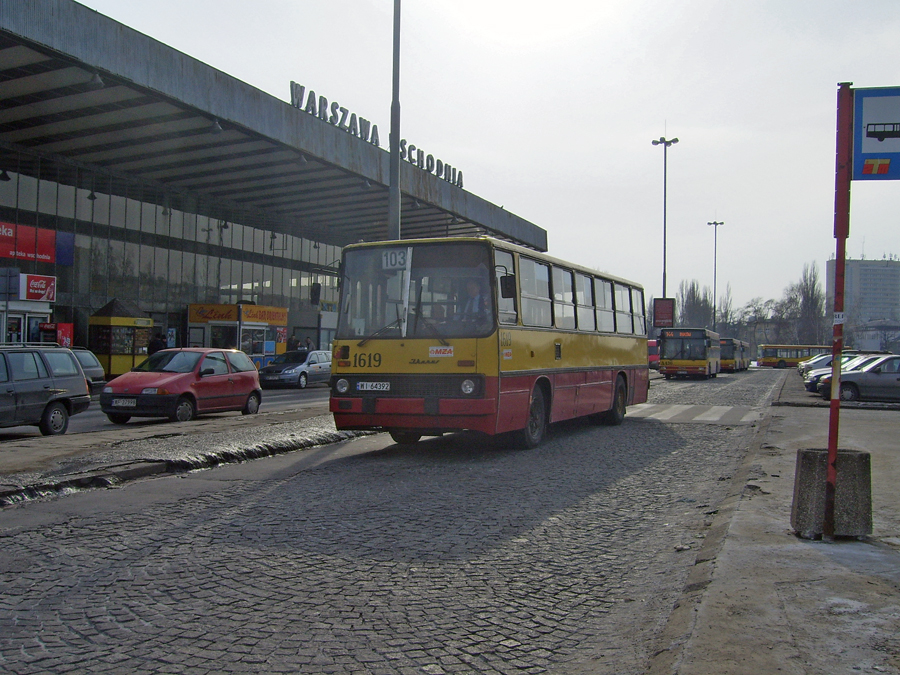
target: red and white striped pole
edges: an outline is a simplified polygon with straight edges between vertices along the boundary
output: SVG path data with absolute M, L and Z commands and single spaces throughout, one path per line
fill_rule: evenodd
M 835 494 L 837 475 L 836 465 L 839 427 L 841 356 L 843 348 L 844 292 L 846 241 L 849 234 L 850 199 L 852 166 L 853 102 L 852 83 L 839 83 L 837 111 L 836 169 L 835 187 L 834 236 L 836 240 L 836 259 L 835 264 L 831 394 L 823 532 L 823 539 L 834 540 Z

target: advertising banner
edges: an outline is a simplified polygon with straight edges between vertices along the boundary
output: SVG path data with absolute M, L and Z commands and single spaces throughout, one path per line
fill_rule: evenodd
M 54 276 L 50 276 L 27 274 L 20 274 L 19 297 L 20 300 L 55 302 L 56 298 L 56 286 L 57 278 Z
M 659 328 L 669 328 L 674 326 L 675 314 L 675 298 L 654 298 L 654 317 L 653 326 Z
M 52 263 L 68 266 L 74 265 L 74 234 L 67 232 L 57 232 L 52 230 L 23 225 L 18 225 L 0 221 L 0 258 L 5 258 Z

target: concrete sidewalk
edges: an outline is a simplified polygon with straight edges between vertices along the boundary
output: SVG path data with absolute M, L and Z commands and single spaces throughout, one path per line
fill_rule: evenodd
M 839 447 L 870 452 L 872 469 L 873 535 L 864 540 L 840 539 L 832 543 L 799 539 L 792 531 L 790 522 L 797 449 L 827 448 L 829 411 L 821 406 L 799 407 L 806 393 L 796 373 L 788 372 L 776 401 L 793 407 L 773 409 L 734 480 L 732 493 L 721 507 L 680 602 L 671 616 L 649 672 L 684 675 L 900 673 L 900 441 L 900 416 L 895 410 L 841 409 Z

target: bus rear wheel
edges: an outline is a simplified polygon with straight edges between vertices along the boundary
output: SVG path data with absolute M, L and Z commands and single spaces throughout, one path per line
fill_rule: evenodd
M 601 419 L 603 424 L 613 426 L 622 424 L 626 413 L 627 389 L 624 378 L 620 375 L 617 379 L 614 395 L 612 408 L 604 414 Z
M 520 431 L 518 435 L 518 440 L 520 445 L 527 449 L 531 449 L 537 447 L 542 441 L 546 433 L 548 418 L 546 401 L 543 390 L 540 386 L 536 386 L 532 393 L 529 408 L 528 416 L 525 428 Z
M 394 442 L 401 445 L 411 445 L 416 443 L 421 439 L 421 434 L 409 431 L 392 430 L 389 433 Z

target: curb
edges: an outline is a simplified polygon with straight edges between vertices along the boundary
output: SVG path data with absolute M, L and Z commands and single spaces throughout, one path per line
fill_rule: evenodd
M 17 486 L 10 489 L 0 489 L 0 508 L 16 505 L 26 501 L 65 494 L 81 490 L 116 487 L 130 481 L 166 474 L 176 474 L 212 468 L 217 466 L 242 462 L 335 443 L 361 436 L 379 433 L 371 431 L 338 431 L 315 433 L 305 438 L 275 443 L 264 442 L 248 448 L 203 454 L 189 459 L 167 460 L 146 460 L 104 467 L 29 486 Z
M 646 675 L 670 675 L 676 671 L 684 648 L 693 635 L 697 617 L 697 609 L 702 602 L 716 569 L 716 559 L 724 544 L 731 526 L 733 517 L 748 487 L 749 478 L 754 460 L 763 447 L 772 422 L 772 415 L 766 415 L 754 432 L 754 436 L 733 476 L 727 493 L 719 503 L 711 506 L 711 510 L 706 512 L 713 517 L 682 590 L 662 630 L 656 640 L 658 646 L 648 657 Z M 773 391 L 761 407 L 773 406 L 782 392 L 788 378 L 784 378 L 777 392 Z

